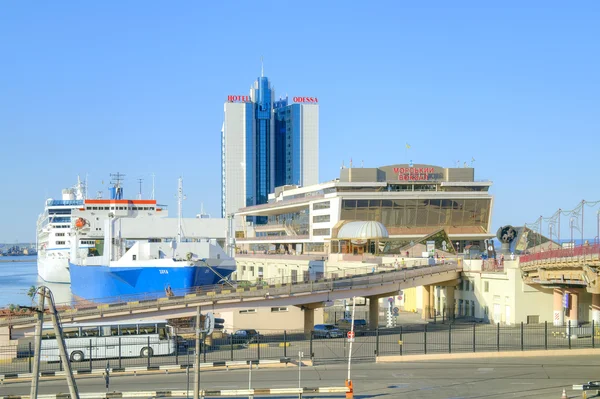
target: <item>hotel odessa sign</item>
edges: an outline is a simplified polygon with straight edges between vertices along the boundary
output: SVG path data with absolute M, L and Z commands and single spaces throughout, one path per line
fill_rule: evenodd
M 249 95 L 228 95 L 227 97 L 227 101 L 230 102 L 251 102 L 251 99 Z M 300 103 L 318 103 L 318 98 L 314 97 L 293 97 L 293 102 Z
M 227 100 L 229 102 L 250 102 L 250 96 L 248 95 L 228 95 Z
M 300 103 L 318 103 L 318 98 L 308 97 L 293 97 L 293 102 Z

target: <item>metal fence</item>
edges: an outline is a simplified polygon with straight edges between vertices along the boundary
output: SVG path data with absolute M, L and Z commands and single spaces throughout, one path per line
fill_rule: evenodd
M 595 348 L 600 337 L 600 328 L 593 323 L 579 327 L 571 326 L 555 326 L 547 324 L 523 324 L 512 326 L 460 323 L 411 325 L 388 329 L 371 330 L 358 332 L 353 345 L 353 360 L 374 361 L 376 356 L 471 352 L 490 352 L 562 349 Z M 230 336 L 219 339 L 205 338 L 201 344 L 200 361 L 204 363 L 269 359 L 297 358 L 299 352 L 303 352 L 305 358 L 309 355 L 315 364 L 332 363 L 348 360 L 349 344 L 346 338 L 321 338 L 313 335 L 309 339 L 301 332 L 283 332 L 282 334 L 260 335 L 250 339 L 240 339 Z M 142 338 L 134 341 L 123 341 L 92 345 L 92 340 L 74 347 L 69 345 L 67 349 L 72 359 L 72 367 L 76 370 L 104 369 L 108 362 L 111 367 L 119 369 L 127 367 L 158 367 L 164 365 L 193 365 L 195 353 L 195 340 L 179 338 L 170 353 L 163 352 L 155 346 L 160 342 Z M 18 345 L 16 352 L 14 347 L 0 347 L 0 374 L 27 373 L 33 369 L 33 342 Z M 41 361 L 41 373 L 63 370 L 63 366 L 60 361 Z M 54 349 L 42 349 L 42 358 L 46 353 Z M 149 355 L 143 348 L 153 348 Z

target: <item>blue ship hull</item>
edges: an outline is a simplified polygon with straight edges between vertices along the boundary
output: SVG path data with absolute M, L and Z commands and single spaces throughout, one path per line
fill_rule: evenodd
M 216 284 L 222 279 L 205 266 L 166 267 L 119 267 L 97 266 L 81 266 L 70 263 L 71 289 L 74 296 L 92 301 L 105 302 L 116 302 L 124 299 L 131 300 L 156 298 L 165 296 L 165 288 L 169 286 L 177 296 L 179 291 L 189 289 L 193 287 Z M 231 268 L 212 267 L 224 277 L 228 277 L 235 269 Z

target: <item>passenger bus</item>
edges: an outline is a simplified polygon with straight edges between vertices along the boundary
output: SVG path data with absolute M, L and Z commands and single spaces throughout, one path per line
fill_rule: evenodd
M 135 322 L 121 322 L 80 323 L 64 324 L 62 328 L 67 355 L 71 361 L 77 362 L 92 359 L 103 359 L 125 357 L 149 357 L 159 355 L 169 355 L 175 353 L 176 347 L 176 338 L 173 328 L 165 321 L 137 321 Z M 60 356 L 53 327 L 45 327 L 42 333 L 41 360 L 46 361 L 60 361 Z

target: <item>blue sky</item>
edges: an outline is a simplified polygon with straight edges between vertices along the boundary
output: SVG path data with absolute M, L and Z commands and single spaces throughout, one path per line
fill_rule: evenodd
M 552 213 L 559 208 L 570 209 L 582 200 L 600 200 L 598 180 L 600 85 L 600 4 L 581 1 L 575 6 L 553 1 L 503 2 L 503 6 L 482 6 L 483 2 L 420 2 L 274 1 L 230 2 L 165 1 L 35 2 L 4 2 L 0 11 L 0 144 L 2 177 L 0 243 L 35 239 L 35 221 L 47 197 L 59 197 L 61 189 L 74 183 L 77 175 L 88 175 L 91 192 L 106 191 L 109 172 L 126 173 L 126 193 L 137 194 L 136 178 L 145 178 L 144 195 L 150 195 L 152 173 L 156 174 L 156 194 L 160 202 L 170 204 L 174 215 L 177 177 L 183 173 L 187 195 L 185 217 L 197 213 L 202 202 L 209 213 L 219 215 L 220 183 L 220 131 L 227 94 L 245 94 L 260 72 L 260 56 L 264 57 L 265 73 L 274 83 L 277 95 L 318 97 L 320 105 L 320 180 L 336 178 L 343 160 L 373 166 L 407 162 L 403 143 L 411 143 L 410 157 L 414 162 L 448 166 L 475 158 L 476 179 L 492 179 L 495 198 L 493 227 L 508 223 L 518 225 Z M 586 208 L 586 236 L 595 237 L 596 208 Z

